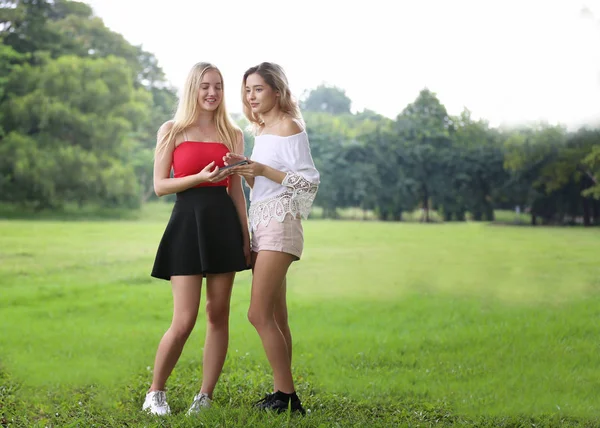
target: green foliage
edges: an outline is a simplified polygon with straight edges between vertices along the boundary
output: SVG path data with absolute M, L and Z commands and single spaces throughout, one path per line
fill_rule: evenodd
M 591 179 L 594 185 L 584 191 L 584 196 L 592 196 L 597 199 L 600 199 L 600 144 L 596 144 L 583 160 L 582 163 L 584 169 L 584 173 Z
M 350 113 L 351 102 L 350 98 L 346 95 L 345 91 L 335 86 L 330 86 L 322 84 L 310 91 L 306 99 L 301 102 L 301 106 L 303 110 L 315 112 L 324 112 L 335 115 Z
M 146 121 L 151 104 L 151 94 L 144 90 L 135 90 L 125 61 L 114 56 L 103 59 L 63 56 L 39 66 L 26 64 L 16 67 L 10 77 L 14 84 L 6 102 L 1 105 L 3 127 L 12 130 L 3 141 L 2 150 L 10 161 L 3 165 L 2 198 L 6 201 L 14 201 L 17 194 L 28 195 L 23 201 L 41 208 L 60 207 L 71 200 L 81 203 L 104 201 L 108 204 L 118 203 L 135 207 L 140 203 L 138 183 L 130 166 L 121 162 L 122 152 L 128 134 Z
M 153 55 L 129 44 L 122 36 L 109 30 L 87 4 L 65 0 L 49 1 L 18 0 L 0 3 L 0 143 L 0 200 L 38 210 L 61 209 L 70 204 L 103 204 L 108 207 L 137 207 L 152 196 L 152 154 L 158 127 L 171 116 L 176 92 L 165 83 L 164 75 Z
M 323 217 L 339 218 L 339 209 L 352 207 L 375 211 L 380 220 L 402 220 L 404 213 L 421 209 L 423 222 L 432 221 L 430 210 L 440 213 L 445 221 L 494 220 L 494 208 L 513 209 L 517 206 L 530 212 L 534 225 L 540 218 L 544 224 L 582 223 L 586 225 L 600 224 L 600 201 L 591 198 L 598 193 L 598 157 L 596 148 L 600 143 L 599 132 L 585 129 L 570 134 L 561 126 L 540 125 L 507 130 L 493 129 L 484 120 L 474 120 L 466 109 L 457 117 L 450 116 L 434 93 L 425 88 L 413 103 L 409 104 L 393 121 L 368 111 L 352 115 L 307 112 L 306 116 L 315 162 L 322 175 L 322 182 L 316 202 L 323 210 Z
M 534 224 L 537 217 L 541 217 L 544 223 L 558 223 L 573 222 L 575 217 L 582 216 L 584 224 L 598 223 L 600 215 L 600 202 L 589 197 L 594 195 L 595 177 L 593 163 L 590 170 L 588 161 L 594 158 L 594 150 L 600 143 L 600 133 L 584 129 L 572 134 L 567 133 L 563 127 L 542 125 L 536 128 L 520 129 L 508 133 L 505 142 L 506 149 L 505 166 L 510 173 L 520 202 L 530 206 Z

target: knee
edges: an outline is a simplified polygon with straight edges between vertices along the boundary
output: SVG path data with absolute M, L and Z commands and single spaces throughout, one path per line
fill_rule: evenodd
M 257 310 L 257 309 L 251 306 L 248 312 L 248 319 L 251 324 L 258 330 L 259 330 L 270 322 L 274 321 L 273 320 L 273 315 L 264 313 L 264 311 Z
M 214 328 L 223 328 L 228 326 L 229 314 L 229 309 L 228 305 L 218 305 L 211 302 L 207 302 L 206 309 L 207 321 L 210 326 Z
M 195 325 L 196 317 L 191 317 L 179 320 L 171 325 L 171 332 L 174 336 L 176 340 L 180 341 L 184 341 L 188 338 L 192 331 Z

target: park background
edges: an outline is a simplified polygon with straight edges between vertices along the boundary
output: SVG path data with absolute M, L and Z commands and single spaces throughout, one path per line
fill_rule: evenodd
M 456 7 L 472 11 L 473 32 L 457 26 L 460 44 L 435 26 L 448 7 L 436 2 L 429 21 L 421 9 L 414 20 L 422 33 L 391 41 L 363 38 L 304 22 L 298 27 L 326 46 L 329 57 L 311 58 L 311 47 L 291 44 L 298 63 L 281 58 L 301 104 L 321 184 L 311 217 L 305 224 L 306 252 L 289 273 L 289 304 L 294 343 L 294 371 L 298 390 L 311 414 L 305 418 L 265 415 L 250 410 L 251 401 L 270 390 L 270 373 L 258 337 L 247 320 L 250 273 L 238 274 L 232 302 L 230 351 L 212 409 L 193 421 L 182 415 L 199 386 L 205 318 L 203 314 L 167 387 L 174 415 L 159 421 L 138 412 L 150 381 L 155 348 L 171 317 L 170 286 L 148 274 L 175 196 L 156 198 L 151 181 L 157 127 L 172 116 L 186 67 L 168 77 L 164 70 L 174 66 L 107 25 L 96 10 L 127 18 L 130 27 L 144 26 L 145 3 L 131 2 L 81 2 L 58 0 L 1 0 L 0 11 L 0 423 L 5 426 L 263 426 L 388 426 L 392 425 L 595 426 L 599 416 L 600 210 L 599 17 L 594 4 L 522 2 L 539 15 L 517 42 L 526 48 L 513 57 L 496 38 L 486 51 L 481 17 L 491 12 L 479 3 L 458 2 Z M 244 130 L 248 124 L 239 109 L 241 74 L 249 66 L 279 56 L 274 48 L 246 45 L 244 30 L 237 28 L 232 48 L 215 64 L 224 70 L 226 96 L 233 118 Z M 201 42 L 217 46 L 232 11 L 203 10 L 197 17 L 200 34 L 191 47 L 179 39 L 168 10 L 164 14 L 171 27 L 152 22 L 179 57 L 191 64 L 204 59 Z M 262 35 L 293 31 L 275 19 L 294 19 L 282 13 L 260 19 L 270 6 L 239 4 L 241 19 Z M 310 87 L 294 86 L 294 77 L 311 72 L 321 77 L 352 54 L 347 74 L 337 74 L 347 89 L 328 77 Z M 481 93 L 499 107 L 488 121 L 482 111 L 460 106 L 460 94 Z M 503 10 L 489 4 L 508 33 L 524 26 L 516 3 L 507 2 Z M 412 92 L 400 83 L 424 78 L 439 84 L 452 101 L 452 113 L 435 87 L 426 82 Z M 354 15 L 352 6 L 332 14 L 332 4 L 318 15 L 318 25 Z M 544 42 L 543 34 L 564 32 L 570 22 L 580 30 L 565 43 Z M 369 49 L 385 49 L 396 67 L 377 63 Z M 394 26 L 388 12 L 367 10 L 365 18 L 381 15 L 385 29 Z M 530 88 L 503 98 L 489 88 L 512 88 Z M 458 74 L 468 77 L 453 83 L 435 76 Z M 301 16 L 319 13 L 314 3 L 307 2 Z M 253 137 L 245 130 L 246 153 L 251 154 Z M 368 102 L 371 95 L 397 107 Z M 487 72 L 502 67 L 504 79 Z M 357 109 L 350 93 L 361 99 Z M 503 113 L 518 110 L 520 117 Z

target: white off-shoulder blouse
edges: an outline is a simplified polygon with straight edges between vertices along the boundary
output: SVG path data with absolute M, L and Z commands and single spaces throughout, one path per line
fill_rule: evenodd
M 281 184 L 275 182 L 263 176 L 256 177 L 250 196 L 249 221 L 253 231 L 259 223 L 266 225 L 274 218 L 281 223 L 289 212 L 294 218 L 300 215 L 304 220 L 308 217 L 317 192 L 320 181 L 320 175 L 315 166 L 312 158 L 307 132 L 303 131 L 297 134 L 285 137 L 269 134 L 256 136 L 251 160 L 264 164 L 287 174 Z

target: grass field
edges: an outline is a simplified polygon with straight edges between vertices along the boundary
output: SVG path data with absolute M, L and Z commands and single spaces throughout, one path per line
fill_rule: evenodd
M 600 229 L 536 228 L 473 224 L 414 224 L 312 220 L 305 223 L 306 250 L 303 260 L 290 268 L 288 297 L 294 344 L 294 373 L 301 398 L 311 413 L 304 418 L 262 414 L 250 409 L 250 404 L 272 388 L 269 367 L 258 337 L 246 318 L 249 298 L 250 273 L 237 276 L 232 303 L 230 350 L 212 409 L 194 419 L 183 415 L 200 384 L 205 317 L 201 317 L 167 386 L 173 416 L 159 420 L 139 411 L 149 382 L 156 345 L 171 319 L 171 286 L 148 275 L 168 214 L 168 207 L 157 204 L 147 207 L 141 219 L 133 221 L 60 221 L 0 220 L 0 426 L 104 427 L 111 426 L 434 426 L 457 425 L 502 426 L 599 426 L 600 418 Z

